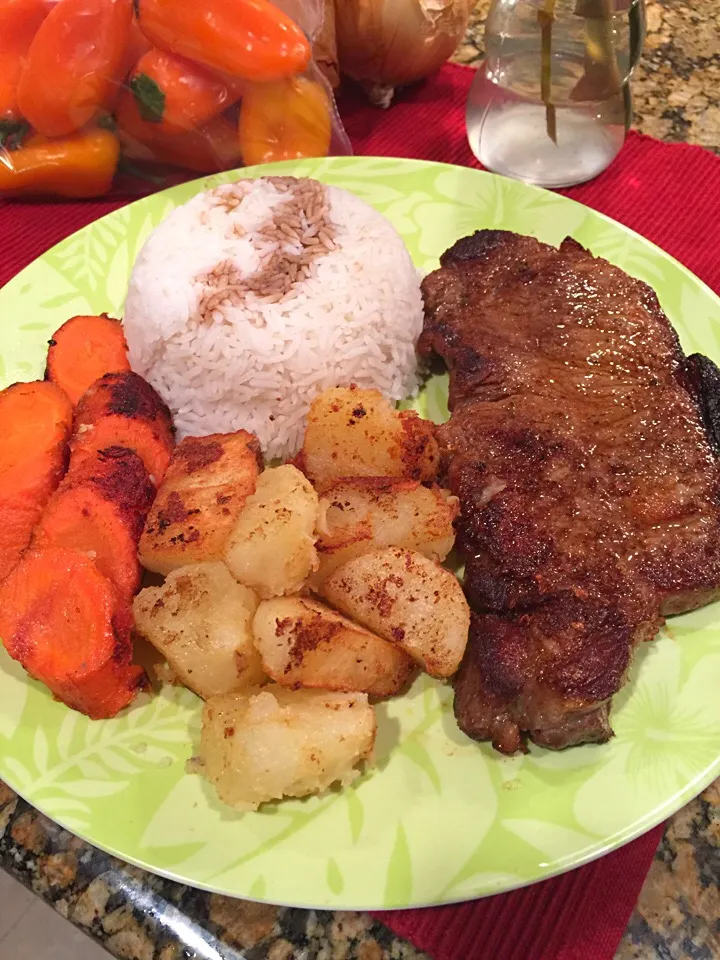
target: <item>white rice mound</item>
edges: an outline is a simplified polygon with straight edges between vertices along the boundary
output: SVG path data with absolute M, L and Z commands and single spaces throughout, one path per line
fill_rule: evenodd
M 200 312 L 201 298 L 209 295 L 203 277 L 228 260 L 243 279 L 256 275 L 278 244 L 286 253 L 303 251 L 288 235 L 269 242 L 266 227 L 275 206 L 287 201 L 288 193 L 269 179 L 245 180 L 198 195 L 169 215 L 147 239 L 133 267 L 124 313 L 124 325 L 133 369 L 148 379 L 171 408 L 180 435 L 201 435 L 245 429 L 257 435 L 267 458 L 288 457 L 301 446 L 306 414 L 313 398 L 327 388 L 355 384 L 362 388 L 376 388 L 394 402 L 415 392 L 418 384 L 415 345 L 422 327 L 423 310 L 418 273 L 400 236 L 387 219 L 353 194 L 335 187 L 324 187 L 335 247 L 317 257 L 308 268 L 310 275 L 295 282 L 279 303 L 250 291 L 237 303 L 227 302 L 209 318 Z

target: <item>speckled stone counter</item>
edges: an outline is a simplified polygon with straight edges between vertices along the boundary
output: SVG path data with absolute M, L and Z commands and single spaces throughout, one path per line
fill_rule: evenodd
M 144 873 L 91 847 L 36 813 L 0 782 L 0 865 L 117 957 L 132 960 L 424 960 L 423 955 L 365 915 L 278 908 L 202 893 Z M 719 780 L 670 821 L 615 960 L 719 960 L 720 951 L 720 785 Z M 720 152 L 720 3 L 716 0 L 649 0 L 646 51 L 634 81 L 636 126 L 645 133 L 670 141 L 688 141 Z M 481 0 L 456 58 L 462 63 L 476 63 L 482 54 L 482 26 L 490 0 Z

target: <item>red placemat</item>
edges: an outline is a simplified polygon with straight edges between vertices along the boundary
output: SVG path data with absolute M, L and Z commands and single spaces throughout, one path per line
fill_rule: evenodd
M 374 913 L 376 918 L 437 960 L 611 960 L 631 915 L 664 829 L 662 824 L 624 847 L 592 863 L 555 878 L 512 892 L 454 906 Z
M 615 163 L 592 182 L 560 192 L 601 212 L 639 232 L 686 265 L 717 291 L 720 285 L 720 159 L 708 151 L 686 144 L 666 144 L 632 131 Z M 447 64 L 431 82 L 399 94 L 391 110 L 382 111 L 365 106 L 354 91 L 341 99 L 340 104 L 347 131 L 357 154 L 418 158 L 481 168 L 468 146 L 465 131 L 465 101 L 474 71 L 466 67 Z
M 649 238 L 686 265 L 705 282 L 720 290 L 720 261 L 716 225 L 720 220 L 720 159 L 695 146 L 665 144 L 632 131 L 622 152 L 610 169 L 591 183 L 560 192 L 599 210 Z M 464 128 L 464 105 L 473 71 L 466 67 L 447 65 L 429 82 L 400 94 L 390 111 L 370 107 L 354 90 L 341 96 L 339 102 L 345 126 L 358 154 L 410 157 L 479 167 L 467 144 Z M 0 287 L 21 268 L 70 233 L 132 199 L 127 197 L 109 201 L 17 203 L 0 201 Z
M 559 877 L 522 890 L 458 906 L 375 914 L 380 920 L 438 960 L 608 960 L 612 957 L 634 906 L 663 830 L 660 826 L 634 842 L 596 862 Z M 716 225 L 720 222 L 720 159 L 696 147 L 664 144 L 632 132 L 622 152 L 610 169 L 591 183 L 564 192 L 640 232 L 678 259 L 715 289 L 720 288 L 720 244 Z M 464 128 L 464 102 L 472 73 L 466 68 L 448 65 L 430 82 L 401 94 L 390 111 L 384 112 L 368 106 L 352 91 L 340 97 L 340 109 L 357 154 L 414 157 L 478 167 L 466 143 Z M 128 201 L 121 200 L 79 203 L 0 203 L 0 285 L 61 238 Z

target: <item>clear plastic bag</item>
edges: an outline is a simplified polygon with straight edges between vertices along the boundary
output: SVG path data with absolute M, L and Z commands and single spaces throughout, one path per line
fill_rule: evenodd
M 259 163 L 351 152 L 336 109 L 331 88 L 337 81 L 332 0 L 117 0 L 0 0 L 0 197 L 60 196 L 77 198 L 149 192 L 190 177 Z

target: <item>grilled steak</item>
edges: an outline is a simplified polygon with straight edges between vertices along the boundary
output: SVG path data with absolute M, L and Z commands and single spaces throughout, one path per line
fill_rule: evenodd
M 720 596 L 720 469 L 718 459 L 720 373 L 706 357 L 685 355 L 651 288 L 567 239 L 558 250 L 530 238 L 502 231 L 481 231 L 455 244 L 423 283 L 426 317 L 419 348 L 424 355 L 440 354 L 450 370 L 450 420 L 439 432 L 448 457 L 448 483 L 461 500 L 457 545 L 466 565 L 465 588 L 474 610 L 469 645 L 455 684 L 455 711 L 460 727 L 473 738 L 490 740 L 506 754 L 523 748 L 525 732 L 537 743 L 554 748 L 610 738 L 609 701 L 625 681 L 635 645 L 654 636 L 666 615 L 689 610 Z

